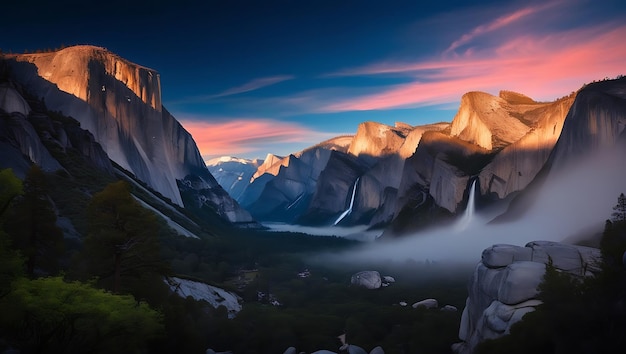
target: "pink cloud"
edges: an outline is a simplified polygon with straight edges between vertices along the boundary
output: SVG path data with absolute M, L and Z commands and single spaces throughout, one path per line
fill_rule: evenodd
M 226 155 L 239 156 L 246 153 L 256 151 L 263 145 L 272 146 L 277 144 L 292 143 L 303 143 L 314 144 L 334 136 L 334 133 L 323 133 L 292 123 L 275 121 L 270 119 L 246 118 L 240 118 L 222 122 L 213 122 L 181 119 L 181 123 L 184 127 L 193 137 L 204 159 L 207 160 L 211 157 Z
M 502 89 L 517 91 L 541 100 L 550 100 L 564 95 L 581 87 L 583 83 L 607 77 L 613 77 L 626 72 L 626 46 L 621 45 L 626 35 L 626 24 L 609 30 L 605 27 L 577 30 L 545 36 L 533 35 L 524 35 L 511 38 L 502 38 L 494 48 L 476 49 L 455 57 L 409 63 L 385 63 L 353 71 L 352 75 L 366 75 L 396 73 L 413 77 L 414 81 L 408 84 L 398 85 L 380 93 L 345 100 L 325 106 L 322 110 L 328 112 L 364 110 L 374 110 L 407 107 L 414 107 L 458 101 L 462 94 L 471 90 L 478 90 L 496 93 Z
M 542 6 L 530 7 L 518 10 L 500 17 L 489 23 L 476 27 L 470 32 L 463 35 L 449 46 L 444 52 L 444 54 L 452 52 L 459 47 L 468 43 L 469 43 L 477 37 L 482 35 L 505 27 L 519 20 L 547 7 L 546 5 Z

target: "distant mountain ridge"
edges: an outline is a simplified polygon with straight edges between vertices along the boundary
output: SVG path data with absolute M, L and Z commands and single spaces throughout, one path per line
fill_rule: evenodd
M 345 225 L 365 224 L 373 227 L 391 225 L 391 234 L 405 232 L 437 215 L 452 215 L 463 209 L 467 199 L 470 181 L 477 178 L 479 189 L 478 198 L 490 202 L 507 199 L 525 189 L 535 178 L 546 163 L 561 133 L 566 117 L 576 98 L 576 92 L 551 102 L 538 102 L 525 95 L 511 91 L 501 91 L 497 97 L 483 92 L 469 92 L 462 97 L 458 111 L 450 123 L 445 122 L 416 127 L 403 123 L 390 126 L 374 122 L 362 122 L 353 137 L 344 137 L 343 148 L 324 149 L 324 143 L 281 159 L 268 154 L 273 163 L 265 162 L 253 175 L 251 183 L 239 197 L 243 205 L 259 219 L 304 224 L 330 224 L 352 204 L 351 210 L 341 223 Z M 312 181 L 302 167 L 301 156 L 308 156 L 307 165 L 316 164 L 317 177 Z M 307 184 L 307 192 L 296 186 Z M 297 211 L 290 210 L 297 206 Z

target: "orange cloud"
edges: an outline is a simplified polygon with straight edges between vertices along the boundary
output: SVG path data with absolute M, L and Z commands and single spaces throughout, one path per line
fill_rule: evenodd
M 247 153 L 262 150 L 264 154 L 275 149 L 275 144 L 298 143 L 312 145 L 339 134 L 318 132 L 294 123 L 282 122 L 266 119 L 235 119 L 223 122 L 214 122 L 182 119 L 181 124 L 193 137 L 204 159 L 207 160 L 212 157 L 227 155 L 232 156 L 240 156 Z
M 394 73 L 408 75 L 416 80 L 408 84 L 396 85 L 383 92 L 333 103 L 323 108 L 326 112 L 372 110 L 406 107 L 414 107 L 458 101 L 461 95 L 469 90 L 480 90 L 495 93 L 502 89 L 518 91 L 542 100 L 553 99 L 577 89 L 584 83 L 625 73 L 626 55 L 626 46 L 620 44 L 626 36 L 626 24 L 613 29 L 599 28 L 572 31 L 543 37 L 530 35 L 504 39 L 494 48 L 470 51 L 454 58 L 408 63 L 384 63 L 341 74 L 342 75 L 369 75 Z

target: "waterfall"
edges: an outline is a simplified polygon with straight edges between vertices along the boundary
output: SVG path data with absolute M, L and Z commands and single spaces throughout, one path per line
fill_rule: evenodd
M 345 210 L 337 219 L 334 223 L 334 227 L 336 225 L 348 215 L 352 212 L 355 197 L 356 193 L 357 185 L 360 179 L 360 177 L 356 179 L 354 183 L 352 192 L 351 199 L 348 209 Z
M 460 230 L 465 229 L 473 219 L 475 210 L 475 201 L 476 185 L 477 179 L 474 179 L 470 187 L 469 192 L 468 200 L 466 208 L 464 214 L 457 224 L 457 229 Z
M 469 193 L 468 203 L 465 211 L 464 218 L 471 220 L 473 216 L 475 209 L 475 195 L 477 178 L 472 183 Z

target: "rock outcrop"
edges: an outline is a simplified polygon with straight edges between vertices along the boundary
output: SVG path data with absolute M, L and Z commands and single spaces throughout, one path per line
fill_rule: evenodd
M 177 182 L 189 175 L 200 176 L 214 190 L 221 188 L 208 171 L 192 137 L 161 104 L 161 86 L 159 74 L 154 70 L 135 64 L 99 47 L 89 46 L 74 46 L 53 52 L 32 54 L 4 55 L 4 59 L 10 68 L 14 80 L 20 83 L 30 92 L 43 100 L 50 110 L 59 111 L 78 120 L 82 128 L 90 131 L 112 160 L 176 204 L 184 206 Z M 249 222 L 253 220 L 244 209 L 227 215 L 237 215 L 240 219 L 228 220 L 234 222 Z M 220 197 L 230 198 L 227 194 L 220 194 Z M 240 209 L 236 202 L 234 208 Z
M 0 107 L 0 152 L 2 156 L 1 168 L 12 168 L 17 175 L 23 177 L 31 163 L 36 163 L 45 171 L 51 172 L 63 169 L 61 165 L 52 155 L 49 149 L 57 149 L 64 153 L 69 149 L 73 149 L 86 159 L 84 160 L 103 172 L 112 174 L 113 170 L 111 163 L 107 155 L 96 141 L 91 133 L 81 128 L 77 122 L 71 119 L 52 119 L 44 107 L 40 107 L 34 112 L 22 95 L 10 83 L 0 84 L 0 94 L 3 98 Z
M 174 277 L 164 279 L 166 283 L 169 286 L 170 290 L 182 298 L 186 298 L 190 296 L 194 299 L 199 301 L 201 300 L 205 301 L 215 308 L 223 306 L 227 309 L 229 319 L 230 318 L 234 318 L 242 308 L 242 299 L 236 294 L 214 286 L 205 283 Z
M 459 332 L 460 343 L 454 344 L 453 349 L 458 353 L 470 353 L 477 344 L 486 339 L 493 339 L 508 334 L 512 325 L 521 320 L 525 314 L 533 311 L 541 302 L 537 299 L 538 291 L 537 287 L 542 282 L 546 267 L 549 261 L 559 270 L 581 277 L 599 272 L 600 250 L 593 248 L 546 241 L 529 242 L 525 247 L 501 244 L 485 249 L 482 255 L 482 260 L 478 263 L 470 280 L 469 293 L 462 316 Z

